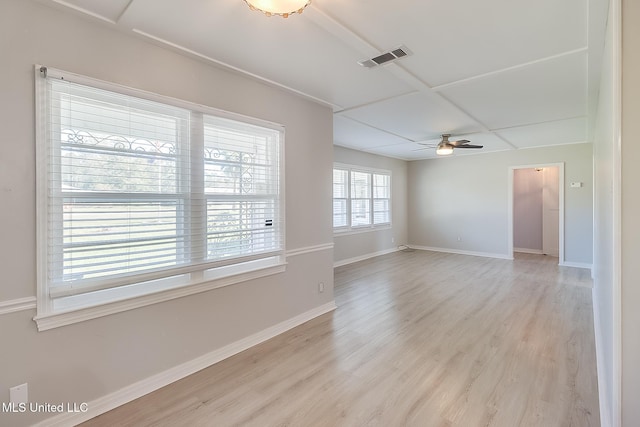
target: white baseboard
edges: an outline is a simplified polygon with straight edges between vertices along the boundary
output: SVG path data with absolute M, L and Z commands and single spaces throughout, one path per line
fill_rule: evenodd
M 611 404 L 604 374 L 605 370 L 604 361 L 602 337 L 600 325 L 600 311 L 595 286 L 592 290 L 592 301 L 593 313 L 596 356 L 597 378 L 599 399 L 600 421 L 601 427 L 611 427 Z
M 446 248 L 423 246 L 410 245 L 410 247 L 414 249 L 455 254 L 474 256 L 493 258 L 511 260 L 513 260 L 513 257 L 506 254 L 500 254 L 492 253 L 461 250 Z
M 214 351 L 128 386 L 87 403 L 87 412 L 63 413 L 35 424 L 39 427 L 67 426 L 81 423 L 172 383 L 272 338 L 323 314 L 333 311 L 337 308 L 334 301 L 327 303 L 280 323 Z
M 592 264 L 587 263 L 571 262 L 565 261 L 559 264 L 560 266 L 571 267 L 586 269 L 592 270 Z
M 398 248 L 394 247 L 394 248 L 367 254 L 360 256 L 346 259 L 334 262 L 334 268 L 365 260 L 371 258 L 378 256 L 384 255 L 395 252 L 399 250 Z
M 514 246 L 513 250 L 514 252 L 532 254 L 537 254 L 542 255 L 543 253 L 544 252 L 540 249 L 536 249 L 520 248 L 515 248 Z

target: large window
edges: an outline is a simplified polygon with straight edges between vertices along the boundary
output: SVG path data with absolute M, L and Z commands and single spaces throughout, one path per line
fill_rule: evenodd
M 346 165 L 335 165 L 333 172 L 333 226 L 336 231 L 346 231 L 350 230 L 372 228 L 380 226 L 387 226 L 391 224 L 391 186 L 390 171 L 374 171 Z
M 215 110 L 154 96 L 152 100 L 132 95 L 122 88 L 105 84 L 87 85 L 83 78 L 48 69 L 47 76 L 37 76 L 38 87 L 39 233 L 40 282 L 39 317 L 75 306 L 83 307 L 134 295 L 145 294 L 281 264 L 284 247 L 280 183 L 283 134 L 281 128 L 236 119 Z

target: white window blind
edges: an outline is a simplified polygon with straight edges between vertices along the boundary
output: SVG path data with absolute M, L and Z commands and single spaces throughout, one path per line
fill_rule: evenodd
M 371 205 L 370 201 L 371 197 L 371 174 L 357 171 L 351 171 L 351 226 L 356 227 L 371 224 Z
M 334 228 L 338 231 L 376 227 L 391 224 L 391 177 L 389 171 L 369 171 L 359 167 L 341 166 L 335 166 L 333 172 L 333 220 Z
M 204 116 L 204 189 L 207 205 L 207 259 L 212 260 L 234 257 L 267 253 L 277 251 L 282 247 L 280 218 L 278 153 L 277 146 L 278 134 L 273 131 L 213 116 Z
M 373 224 L 387 224 L 391 222 L 390 213 L 390 194 L 391 190 L 390 185 L 390 176 L 386 174 L 374 174 L 372 176 L 373 200 Z
M 282 203 L 280 192 L 282 130 L 214 115 L 204 107 L 197 109 L 193 104 L 157 101 L 60 79 L 50 73 L 40 84 L 38 158 L 44 169 L 39 172 L 40 235 L 39 242 L 44 283 L 51 299 L 183 275 L 185 285 L 206 270 L 282 255 L 284 249 Z
M 334 228 L 348 226 L 348 210 L 347 206 L 349 197 L 349 171 L 344 169 L 333 169 L 333 224 Z

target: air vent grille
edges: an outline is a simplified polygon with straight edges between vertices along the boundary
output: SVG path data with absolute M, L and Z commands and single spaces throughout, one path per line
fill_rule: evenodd
M 411 52 L 404 46 L 400 46 L 400 47 L 384 52 L 377 56 L 372 58 L 363 60 L 357 63 L 366 68 L 370 68 L 390 62 L 394 61 L 403 57 L 411 55 Z
M 393 60 L 397 58 L 391 53 L 389 52 L 383 54 L 373 58 L 372 59 L 375 63 L 379 65 Z
M 406 56 L 407 56 L 407 52 L 401 48 L 397 48 L 399 49 L 396 49 L 391 52 L 396 58 L 400 58 Z

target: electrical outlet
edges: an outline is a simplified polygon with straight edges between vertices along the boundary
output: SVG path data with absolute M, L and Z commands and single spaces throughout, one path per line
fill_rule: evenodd
M 318 290 L 320 293 L 324 292 L 325 286 L 323 282 L 319 282 L 318 285 Z
M 458 242 L 461 242 L 462 240 L 461 236 L 458 236 L 457 239 Z
M 24 403 L 28 403 L 28 382 L 20 385 L 13 387 L 9 389 L 10 395 L 10 402 L 15 404 Z
M 392 244 L 395 243 L 395 238 L 393 237 L 392 236 L 391 241 Z

